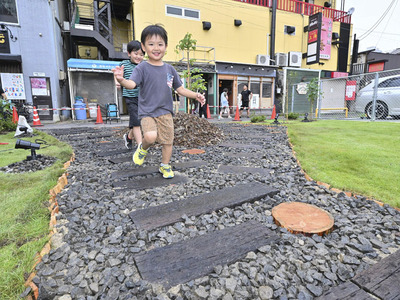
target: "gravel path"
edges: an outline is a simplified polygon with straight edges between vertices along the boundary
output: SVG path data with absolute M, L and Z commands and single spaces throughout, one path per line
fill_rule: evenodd
M 106 158 L 95 156 L 100 144 L 83 134 L 71 142 L 77 158 L 68 170 L 68 185 L 57 197 L 60 208 L 56 227 L 59 233 L 52 238 L 54 247 L 36 267 L 37 275 L 33 280 L 39 287 L 40 299 L 271 299 L 312 299 L 321 295 L 330 288 L 350 279 L 356 274 L 400 248 L 400 213 L 389 206 L 382 207 L 364 198 L 347 197 L 343 192 L 338 194 L 305 179 L 292 153 L 284 127 L 246 126 L 232 124 L 217 124 L 225 132 L 226 142 L 262 145 L 262 149 L 209 146 L 202 147 L 207 153 L 194 156 L 182 153 L 183 147 L 174 147 L 172 163 L 198 159 L 206 161 L 206 165 L 177 172 L 188 177 L 189 181 L 182 185 L 162 187 L 138 191 L 134 190 L 120 191 L 112 188 L 111 173 L 133 167 L 132 163 L 111 164 Z M 249 220 L 257 220 L 280 236 L 278 243 L 259 248 L 257 252 L 251 252 L 243 259 L 230 265 L 216 266 L 211 274 L 165 290 L 162 286 L 142 280 L 135 265 L 134 255 L 149 250 L 243 223 Z M 223 188 L 251 182 L 260 182 L 280 190 L 276 196 L 233 208 L 228 208 L 198 217 L 183 216 L 182 221 L 177 223 L 150 231 L 138 230 L 128 215 L 131 211 L 183 199 Z M 271 211 L 276 205 L 289 201 L 299 201 L 315 205 L 331 213 L 335 220 L 335 230 L 325 237 L 315 235 L 309 237 L 291 234 L 274 224 Z M 269 175 L 251 174 L 225 174 L 217 172 L 219 164 L 258 167 L 270 170 Z M 151 148 L 149 158 L 143 166 L 157 166 L 160 160 L 160 148 Z M 240 152 L 255 153 L 239 159 L 231 154 Z M 116 136 L 108 139 L 123 147 L 121 138 Z M 69 135 L 61 135 L 59 139 L 69 141 Z M 110 133 L 109 128 L 100 133 Z M 160 175 L 139 176 L 143 178 Z

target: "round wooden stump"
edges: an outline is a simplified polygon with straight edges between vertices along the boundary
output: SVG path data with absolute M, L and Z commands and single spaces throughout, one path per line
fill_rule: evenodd
M 192 154 L 201 154 L 205 153 L 205 150 L 199 149 L 187 149 L 182 151 L 183 153 Z
M 288 231 L 296 234 L 300 233 L 308 235 L 315 234 L 322 235 L 330 233 L 333 229 L 334 223 L 334 219 L 331 214 L 313 205 L 299 202 L 288 202 L 286 203 L 282 203 L 272 209 L 272 215 L 276 224 L 287 229 Z

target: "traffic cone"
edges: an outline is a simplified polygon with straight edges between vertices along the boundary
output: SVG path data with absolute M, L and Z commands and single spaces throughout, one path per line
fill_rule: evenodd
M 211 119 L 211 116 L 209 106 L 210 105 L 206 104 L 207 106 L 207 112 L 206 110 L 207 115 L 207 119 Z
M 240 116 L 239 110 L 239 106 L 237 105 L 235 116 L 234 121 L 241 121 Z
M 276 109 L 275 104 L 273 107 L 272 114 L 270 119 L 273 120 L 271 119 L 275 119 L 276 115 Z
M 15 123 L 17 123 L 19 118 L 18 115 L 17 111 L 15 106 L 13 106 L 12 122 Z
M 40 121 L 40 119 L 36 108 L 34 105 L 33 110 L 33 124 L 32 126 L 34 127 L 43 126 Z
M 100 108 L 100 105 L 98 105 L 97 108 L 97 119 L 95 123 L 96 124 L 104 124 L 103 121 Z

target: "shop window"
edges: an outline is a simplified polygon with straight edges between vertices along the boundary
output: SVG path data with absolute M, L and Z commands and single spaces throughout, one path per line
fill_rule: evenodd
M 18 24 L 17 2 L 17 0 L 1 0 L 0 3 L 0 21 L 1 23 L 5 23 Z
M 272 92 L 272 83 L 269 82 L 267 83 L 264 82 L 262 85 L 262 97 L 265 98 L 271 98 Z
M 200 20 L 200 11 L 198 10 L 181 7 L 166 5 L 166 15 L 169 16 L 185 18 L 189 19 Z

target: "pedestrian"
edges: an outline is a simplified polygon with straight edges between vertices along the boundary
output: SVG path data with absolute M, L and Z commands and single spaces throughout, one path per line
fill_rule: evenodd
M 203 104 L 205 105 L 199 107 L 199 116 L 201 119 L 204 115 L 204 118 L 207 118 L 207 104 Z M 205 99 L 205 91 L 201 91 L 203 92 L 200 92 L 203 96 Z
M 138 114 L 138 100 L 139 88 L 132 89 L 128 89 L 122 86 L 122 94 L 125 100 L 127 107 L 129 115 L 129 132 L 124 134 L 123 137 L 124 142 L 127 149 L 132 149 L 132 139 L 135 139 L 138 146 L 142 141 L 142 135 L 140 125 L 140 120 Z M 129 79 L 133 71 L 137 65 L 143 61 L 144 55 L 145 53 L 141 47 L 141 43 L 136 40 L 128 43 L 127 47 L 127 51 L 129 59 L 127 60 L 123 60 L 120 64 L 124 69 L 123 75 L 125 79 Z
M 180 100 L 179 95 L 174 89 L 173 94 L 173 108 L 174 114 L 177 114 L 179 112 Z
M 226 88 L 224 88 L 220 98 L 221 102 L 220 109 L 220 113 L 218 118 L 219 120 L 222 119 L 222 115 L 225 110 L 229 116 L 226 118 L 231 118 L 230 114 L 228 98 L 228 89 Z
M 252 92 L 249 89 L 248 91 L 248 86 L 245 84 L 241 93 L 242 105 L 240 109 L 241 113 L 240 116 L 240 118 L 242 114 L 242 110 L 246 109 L 247 111 L 247 117 L 251 116 L 250 115 L 250 112 L 249 103 L 251 100 L 253 96 Z
M 159 170 L 162 174 L 164 178 L 174 178 L 174 173 L 170 164 L 172 153 L 174 136 L 172 88 L 180 95 L 198 100 L 203 106 L 205 99 L 200 93 L 196 93 L 183 87 L 180 77 L 174 68 L 170 65 L 163 62 L 163 58 L 166 52 L 168 44 L 168 38 L 166 30 L 160 25 L 148 25 L 142 32 L 141 37 L 142 49 L 148 54 L 148 60 L 138 65 L 133 71 L 129 79 L 125 79 L 123 75 L 124 70 L 124 66 L 118 66 L 112 70 L 117 81 L 124 87 L 128 89 L 133 89 L 140 86 L 139 95 L 139 118 L 141 118 L 141 123 L 143 134 L 143 139 L 141 144 L 139 144 L 133 156 L 133 162 L 137 165 L 142 165 L 150 147 L 156 142 L 162 144 L 162 158 Z

